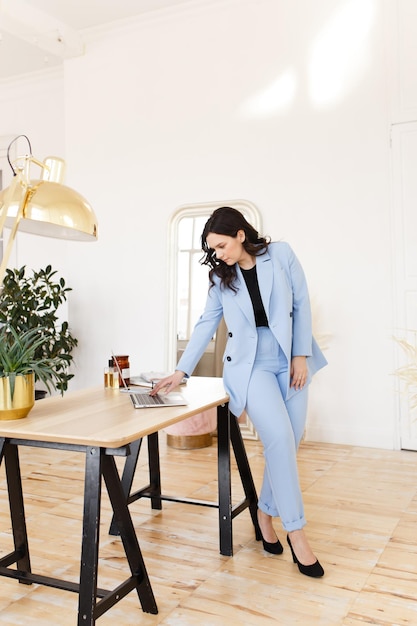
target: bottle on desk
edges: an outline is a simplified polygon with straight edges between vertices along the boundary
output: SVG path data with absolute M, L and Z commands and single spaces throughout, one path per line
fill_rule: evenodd
M 112 359 L 109 359 L 108 364 L 109 365 L 104 368 L 104 387 L 107 388 L 111 387 L 112 385 L 113 367 L 113 363 Z
M 130 369 L 129 356 L 125 355 L 115 355 L 113 361 L 115 358 L 118 364 L 114 363 L 113 372 L 113 377 L 114 387 L 123 387 L 124 383 L 128 386 L 130 383 Z M 119 373 L 119 368 L 121 373 Z
M 117 368 L 114 364 L 114 361 L 112 361 L 113 365 L 112 367 L 111 378 L 110 377 L 111 383 L 111 387 L 115 389 L 118 389 L 119 387 L 119 376 Z

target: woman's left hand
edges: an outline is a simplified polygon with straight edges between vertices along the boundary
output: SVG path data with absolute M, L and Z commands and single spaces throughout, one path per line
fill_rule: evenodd
M 291 361 L 291 368 L 290 372 L 291 378 L 291 386 L 298 390 L 302 389 L 306 383 L 307 379 L 308 372 L 307 365 L 307 361 L 305 356 L 294 356 Z

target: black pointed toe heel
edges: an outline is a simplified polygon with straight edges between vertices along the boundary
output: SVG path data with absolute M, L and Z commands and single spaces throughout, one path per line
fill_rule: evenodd
M 267 552 L 272 554 L 279 555 L 283 553 L 283 547 L 278 538 L 276 542 L 272 543 L 266 542 L 262 537 L 262 542 L 264 550 Z
M 283 547 L 278 538 L 276 542 L 271 543 L 264 540 L 262 536 L 257 540 L 262 540 L 263 547 L 265 551 L 272 554 L 279 555 L 283 553 Z
M 318 578 L 324 576 L 324 570 L 317 559 L 314 564 L 309 565 L 305 565 L 300 563 L 294 551 L 288 534 L 287 537 L 287 541 L 292 553 L 293 562 L 297 564 L 299 571 L 303 574 L 310 577 Z
M 271 543 L 264 540 L 261 529 L 259 523 L 259 513 L 260 509 L 258 509 L 258 526 L 260 535 L 257 539 L 258 541 L 262 540 L 263 547 L 265 551 L 272 554 L 279 555 L 283 553 L 283 547 L 281 543 L 278 538 L 276 542 Z

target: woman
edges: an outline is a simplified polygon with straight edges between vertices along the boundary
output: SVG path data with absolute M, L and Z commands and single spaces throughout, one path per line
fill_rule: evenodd
M 265 466 L 263 482 L 258 504 L 258 518 L 264 549 L 272 554 L 282 554 L 283 548 L 273 529 L 272 517 L 280 516 L 293 557 L 301 573 L 313 577 L 321 577 L 325 572 L 309 546 L 304 530 L 305 519 L 296 461 L 296 453 L 304 431 L 307 411 L 307 388 L 313 374 L 327 363 L 312 336 L 310 303 L 304 273 L 290 246 L 284 242 L 273 243 L 258 234 L 239 211 L 228 206 L 214 211 L 205 226 L 201 238 L 204 256 L 202 263 L 209 266 L 210 285 L 205 309 L 195 327 L 190 340 L 173 374 L 163 379 L 154 387 L 153 394 L 163 389 L 168 392 L 177 386 L 183 377 L 191 375 L 224 315 L 228 336 L 224 357 L 223 382 L 230 399 L 229 408 L 236 417 L 246 410 L 264 446 Z

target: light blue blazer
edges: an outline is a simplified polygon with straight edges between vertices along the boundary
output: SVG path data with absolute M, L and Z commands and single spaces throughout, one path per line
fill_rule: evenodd
M 247 389 L 255 358 L 258 338 L 253 308 L 249 293 L 240 269 L 237 264 L 236 293 L 229 288 L 221 289 L 219 277 L 214 276 L 215 285 L 209 289 L 205 309 L 195 326 L 193 333 L 176 369 L 191 375 L 224 315 L 228 333 L 223 360 L 224 365 L 223 380 L 225 388 L 230 398 L 229 407 L 234 416 L 240 416 L 246 405 Z M 289 364 L 293 356 L 306 356 L 309 373 L 307 383 L 311 381 L 313 374 L 323 367 L 327 362 L 312 335 L 311 312 L 307 285 L 303 270 L 291 247 L 285 242 L 270 243 L 266 253 L 256 258 L 257 274 L 261 296 L 270 328 L 286 357 Z M 286 401 L 297 391 L 290 387 L 290 365 L 288 368 Z

